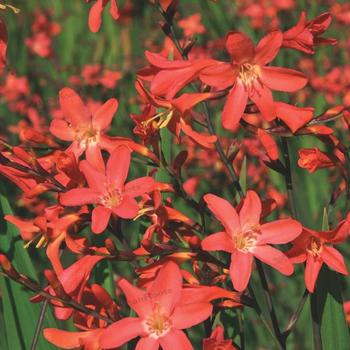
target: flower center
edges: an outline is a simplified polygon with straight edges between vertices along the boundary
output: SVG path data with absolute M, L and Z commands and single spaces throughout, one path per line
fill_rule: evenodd
M 162 312 L 158 305 L 155 305 L 153 312 L 144 322 L 144 326 L 147 333 L 152 337 L 156 339 L 165 335 L 170 330 L 172 325 L 168 315 Z
M 239 79 L 241 80 L 245 87 L 251 88 L 256 80 L 258 80 L 260 76 L 260 67 L 256 65 L 254 65 L 250 63 L 245 63 L 241 65 L 240 64 L 239 75 Z
M 254 248 L 259 232 L 259 225 L 255 225 L 257 226 L 252 226 L 245 228 L 243 227 L 241 231 L 233 235 L 233 240 L 235 248 L 240 251 L 245 253 L 249 251 L 253 246 Z
M 93 145 L 99 142 L 100 138 L 100 134 L 99 130 L 95 129 L 91 126 L 89 128 L 77 131 L 75 138 L 79 143 L 81 146 L 86 147 L 90 145 Z
M 106 190 L 102 197 L 100 199 L 100 203 L 104 206 L 109 208 L 116 207 L 120 205 L 123 199 L 123 196 L 121 190 L 116 188 L 112 186 L 106 186 Z
M 316 237 L 311 237 L 309 243 L 308 248 L 307 246 L 307 251 L 315 257 L 319 257 L 323 249 L 323 245 L 320 239 Z

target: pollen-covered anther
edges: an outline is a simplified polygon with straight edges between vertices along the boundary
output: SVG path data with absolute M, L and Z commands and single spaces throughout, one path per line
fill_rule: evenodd
M 159 307 L 156 306 L 153 311 L 153 312 L 144 322 L 144 326 L 146 331 L 151 337 L 156 339 L 165 335 L 171 328 L 171 322 L 168 315 L 161 311 Z
M 242 252 L 248 252 L 250 248 L 254 247 L 255 244 L 257 239 L 259 227 L 258 226 L 254 227 L 243 228 L 241 232 L 237 233 L 233 236 L 233 241 L 236 249 L 241 251 Z
M 241 65 L 240 64 L 239 72 L 238 76 L 241 81 L 245 87 L 250 88 L 253 86 L 255 81 L 259 79 L 260 75 L 260 67 L 256 65 L 254 65 L 250 63 L 245 63 Z
M 96 144 L 99 142 L 100 138 L 100 131 L 91 127 L 86 129 L 78 131 L 75 138 L 80 144 L 86 146 L 90 144 Z
M 323 245 L 320 239 L 316 237 L 311 237 L 309 243 L 307 250 L 307 251 L 315 257 L 319 257 L 323 249 Z
M 154 128 L 159 129 L 166 127 L 172 118 L 174 113 L 174 111 L 173 109 L 169 109 L 161 112 L 157 114 L 151 118 L 143 122 L 143 126 L 148 126 L 151 122 L 154 127 Z

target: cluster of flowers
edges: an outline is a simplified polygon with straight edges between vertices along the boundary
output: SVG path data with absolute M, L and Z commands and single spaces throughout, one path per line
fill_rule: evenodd
M 276 100 L 272 91 L 292 93 L 304 88 L 308 82 L 307 76 L 298 70 L 270 65 L 282 49 L 293 49 L 311 55 L 319 44 L 335 45 L 337 40 L 321 37 L 331 23 L 331 13 L 324 13 L 309 21 L 304 12 L 295 26 L 282 32 L 275 21 L 270 22 L 274 28 L 255 45 L 247 34 L 236 31 L 227 32 L 223 45 L 227 60 L 220 60 L 210 55 L 211 50 L 196 48 L 191 37 L 205 31 L 198 14 L 181 21 L 180 25 L 187 39 L 180 41 L 166 28 L 171 28 L 178 1 L 158 1 L 164 20 L 163 29 L 169 36 L 161 53 L 144 52 L 149 65 L 138 72 L 135 84 L 142 112 L 130 116 L 135 125 L 133 132 L 139 142 L 126 137 L 111 136 L 108 132 L 118 108 L 118 99 L 112 98 L 102 103 L 84 102 L 73 88 L 65 87 L 59 91 L 59 106 L 49 127 L 31 104 L 28 81 L 9 74 L 0 92 L 9 106 L 29 117 L 31 123 L 24 122 L 11 130 L 19 134 L 21 145 L 11 147 L 4 140 L 0 149 L 0 173 L 23 190 L 22 201 L 36 216 L 30 220 L 7 214 L 5 219 L 18 227 L 26 246 L 44 247 L 53 269 L 44 273 L 49 284 L 43 291 L 54 307 L 55 318 L 62 320 L 72 318 L 79 332 L 72 332 L 56 329 L 44 329 L 44 337 L 54 345 L 67 349 L 115 349 L 139 336 L 136 349 L 193 349 L 192 344 L 184 330 L 207 320 L 213 313 L 213 304 L 217 308 L 239 308 L 255 304 L 248 287 L 253 268 L 266 264 L 288 277 L 294 273 L 294 264 L 305 264 L 305 286 L 312 294 L 323 263 L 344 276 L 348 273 L 342 254 L 333 246 L 343 243 L 349 235 L 349 219 L 342 217 L 334 229 L 318 231 L 305 227 L 293 215 L 272 221 L 266 219 L 276 208 L 285 206 L 286 198 L 267 183 L 266 175 L 269 167 L 283 174 L 288 172 L 287 165 L 282 164 L 274 136 L 313 135 L 332 148 L 332 152 L 326 153 L 317 148 L 299 150 L 299 166 L 313 172 L 320 168 L 336 167 L 341 173 L 340 192 L 344 190 L 349 175 L 346 166 L 346 148 L 324 122 L 343 116 L 346 123 L 350 123 L 350 114 L 346 103 L 316 116 L 312 107 L 301 107 Z M 143 260 L 146 264 L 137 267 L 137 286 L 123 278 L 118 279 L 117 286 L 123 292 L 128 306 L 117 303 L 101 285 L 89 283 L 91 272 L 98 263 L 106 260 L 111 262 Z M 194 195 L 199 182 L 212 179 L 194 176 L 182 182 L 181 170 L 199 161 L 204 166 L 225 171 L 240 199 L 236 204 L 209 192 L 198 203 Z M 33 37 L 26 42 L 33 52 L 43 57 L 52 55 L 51 38 L 59 33 L 59 26 L 49 20 L 49 14 L 39 14 L 33 25 Z M 134 250 L 119 250 L 111 238 L 120 228 L 120 220 L 145 220 L 147 227 Z M 215 132 L 207 106 L 223 103 L 221 125 L 234 136 L 241 127 L 254 136 L 244 140 L 238 150 L 229 138 L 219 137 Z M 102 85 L 112 89 L 120 77 L 119 72 L 103 71 L 98 65 L 84 69 L 83 80 L 71 79 L 78 84 Z M 198 222 L 176 209 L 166 194 L 180 197 L 192 208 L 224 227 L 213 235 L 203 222 Z M 238 181 L 237 172 L 246 155 L 259 158 L 260 165 L 250 164 L 247 171 L 249 179 L 269 195 L 264 201 L 256 191 L 249 190 L 244 194 Z M 103 9 L 109 4 L 112 17 L 117 20 L 120 14 L 115 0 L 98 0 L 93 2 L 89 17 L 89 29 L 96 33 L 100 28 Z M 203 342 L 203 350 L 237 349 L 231 340 L 225 340 L 223 327 L 218 325 Z M 187 148 L 170 161 L 163 155 L 163 130 Z M 25 285 L 32 283 L 27 277 L 18 273 L 4 255 L 0 255 L 0 262 L 5 274 Z M 246 4 L 239 9 L 252 19 L 255 26 L 262 27 L 261 11 L 255 11 L 252 4 Z M 127 181 L 132 159 L 145 165 L 144 176 Z M 77 261 L 67 267 L 62 266 L 60 251 L 65 248 L 77 256 Z M 7 38 L 0 25 L 0 62 L 4 69 Z M 103 245 L 92 244 L 87 230 L 97 235 L 106 235 Z M 223 263 L 210 252 L 229 252 L 228 264 Z M 159 171 L 165 171 L 171 179 L 168 184 L 157 176 Z M 51 151 L 43 155 L 35 149 L 43 144 Z M 44 301 L 42 293 L 32 298 L 33 302 Z M 293 1 L 287 1 L 283 10 L 293 8 Z M 136 312 L 135 316 L 126 317 L 130 309 Z M 313 86 L 323 83 L 313 78 Z M 196 106 L 203 106 L 203 112 L 198 112 Z M 281 245 L 289 244 L 287 249 L 280 250 Z

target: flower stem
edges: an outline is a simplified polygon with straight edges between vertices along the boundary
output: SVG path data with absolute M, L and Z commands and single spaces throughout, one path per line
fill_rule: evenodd
M 32 341 L 30 350 L 34 350 L 37 348 L 37 344 L 39 339 L 40 332 L 42 327 L 45 315 L 47 310 L 48 304 L 48 299 L 46 299 L 42 304 L 39 316 L 36 327 L 34 335 Z

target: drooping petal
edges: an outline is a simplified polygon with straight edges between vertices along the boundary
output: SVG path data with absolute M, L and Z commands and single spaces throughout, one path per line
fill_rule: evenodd
M 334 248 L 333 247 L 324 245 L 321 253 L 321 257 L 326 264 L 333 269 L 338 272 L 345 275 L 348 275 L 348 271 L 343 257 L 339 251 L 338 251 Z
M 139 208 L 137 201 L 133 198 L 127 195 L 124 195 L 122 201 L 118 206 L 112 208 L 113 213 L 122 218 L 127 219 L 132 219 L 138 214 Z
M 252 101 L 256 104 L 260 111 L 263 118 L 267 121 L 271 121 L 275 119 L 276 117 L 276 111 L 271 90 L 268 87 L 257 82 L 254 86 L 254 89 L 250 92 L 249 96 Z
M 262 246 L 256 246 L 252 252 L 254 256 L 266 264 L 272 267 L 280 272 L 285 275 L 291 275 L 294 271 L 294 266 L 290 261 L 285 254 L 273 247 L 268 245 Z
M 92 214 L 92 219 L 91 228 L 93 232 L 93 233 L 98 234 L 102 233 L 107 227 L 111 214 L 111 209 L 102 206 L 98 206 L 93 209 Z
M 279 51 L 283 41 L 283 34 L 279 31 L 274 31 L 269 33 L 261 39 L 256 48 L 255 47 L 254 63 L 259 64 L 257 65 L 263 66 L 271 62 L 276 56 Z
M 88 204 L 94 204 L 99 202 L 100 198 L 100 193 L 95 191 L 88 188 L 76 188 L 64 193 L 60 194 L 59 199 L 60 204 L 64 206 L 78 206 Z
M 306 262 L 304 280 L 305 278 L 305 283 L 307 290 L 311 293 L 313 293 L 318 275 L 323 263 L 323 262 L 320 258 L 312 256 L 311 254 L 308 254 Z
M 253 59 L 254 53 L 254 45 L 251 39 L 245 34 L 241 32 L 236 32 L 232 31 L 234 32 L 229 32 L 226 36 L 226 42 L 225 44 L 227 52 L 229 53 L 233 61 L 240 63 L 244 63 L 249 61 Z
M 262 235 L 258 239 L 258 244 L 261 245 L 269 243 L 272 244 L 282 244 L 290 242 L 296 238 L 302 231 L 302 225 L 298 221 L 290 219 L 281 219 L 283 220 L 278 220 L 261 225 L 260 230 Z
M 209 208 L 214 214 L 217 219 L 221 222 L 225 229 L 228 233 L 232 233 L 240 227 L 240 223 L 238 215 L 236 211 L 230 203 L 226 200 L 215 195 L 211 194 L 207 194 L 203 197 Z
M 256 192 L 249 190 L 251 191 L 247 191 L 246 197 L 244 199 L 243 205 L 239 213 L 240 222 L 242 227 L 245 226 L 247 227 L 251 226 L 255 226 L 260 223 L 260 219 L 262 208 L 261 200 L 260 199 Z
M 91 124 L 91 115 L 89 111 L 84 104 L 80 97 L 73 89 L 65 87 L 65 88 L 61 89 L 59 93 L 59 99 L 60 107 L 67 121 L 72 124 L 73 128 L 80 127 Z
M 126 180 L 128 173 L 130 165 L 131 155 L 131 151 L 128 146 L 121 145 L 114 150 L 111 154 L 108 160 L 106 174 L 109 182 L 113 183 L 117 188 L 121 188 L 124 184 Z
M 195 142 L 202 146 L 206 148 L 212 148 L 214 143 L 218 140 L 216 135 L 209 135 L 200 133 L 196 131 L 188 124 L 181 119 L 181 130 L 189 137 Z
M 295 132 L 309 122 L 313 117 L 314 112 L 314 108 L 308 107 L 302 108 L 281 102 L 275 102 L 276 111 L 277 117 L 281 119 L 291 130 L 293 133 Z
M 142 320 L 138 318 L 126 317 L 114 323 L 110 326 L 101 334 L 100 339 L 100 346 L 104 349 L 111 349 L 118 348 L 132 339 L 138 336 L 142 336 L 146 335 L 143 324 L 142 325 Z
M 253 265 L 253 258 L 252 254 L 248 253 L 244 253 L 237 250 L 231 255 L 230 275 L 234 289 L 240 292 L 244 291 L 247 287 L 250 278 Z
M 244 112 L 245 108 L 247 104 L 248 96 L 248 92 L 241 83 L 237 81 L 233 88 L 231 89 L 226 101 L 222 114 L 222 123 L 224 128 L 232 131 L 236 131 L 239 125 L 239 122 Z
M 197 302 L 188 304 L 175 307 L 175 309 L 171 317 L 171 320 L 174 327 L 178 329 L 184 329 L 192 327 L 202 322 L 208 318 L 211 315 L 213 306 L 207 302 Z
M 65 120 L 56 118 L 54 119 L 53 119 L 50 125 L 50 131 L 53 135 L 59 139 L 66 141 L 73 141 L 74 137 L 74 132 L 72 128 L 68 126 L 68 124 Z
M 182 95 L 172 101 L 172 105 L 182 114 L 186 113 L 185 112 L 190 110 L 199 103 L 215 96 L 215 94 L 211 93 L 183 93 Z
M 172 350 L 176 349 L 187 350 L 193 350 L 193 347 L 189 340 L 183 331 L 172 328 L 165 336 L 159 338 L 159 342 L 163 350 Z
M 80 171 L 83 173 L 86 180 L 88 184 L 91 189 L 97 192 L 104 193 L 105 189 L 106 181 L 106 177 L 104 174 L 104 169 L 96 169 L 96 168 L 92 166 L 92 164 L 85 160 L 82 160 L 79 164 Z
M 155 183 L 154 179 L 153 178 L 149 176 L 145 176 L 131 181 L 126 184 L 125 183 L 125 187 L 124 191 L 125 193 L 126 194 L 131 197 L 136 197 L 150 192 L 154 189 Z
M 155 304 L 157 303 L 162 309 L 166 313 L 171 314 L 179 299 L 181 295 L 182 283 L 182 277 L 180 269 L 176 263 L 169 261 L 160 269 L 154 281 L 148 291 L 151 296 L 154 296 L 151 303 Z
M 261 67 L 261 79 L 264 84 L 273 90 L 289 92 L 297 91 L 305 86 L 307 82 L 306 76 L 302 73 L 298 71 L 291 69 L 279 67 Z
M 210 235 L 204 238 L 201 243 L 202 249 L 208 251 L 225 251 L 231 253 L 233 253 L 234 249 L 234 245 L 232 239 L 229 234 L 225 231 L 221 232 L 218 232 Z
M 89 15 L 89 21 L 88 19 L 89 27 L 90 31 L 95 33 L 99 31 L 101 24 L 102 20 L 103 4 L 103 0 L 97 0 L 93 5 L 90 10 Z
M 99 130 L 103 130 L 109 127 L 112 121 L 113 117 L 116 112 L 118 108 L 118 100 L 114 98 L 112 98 L 107 101 L 100 107 L 97 110 L 93 115 L 92 118 L 92 123 L 93 127 L 99 129 Z
M 143 290 L 133 285 L 128 281 L 123 278 L 118 281 L 118 285 L 122 290 L 125 295 L 128 305 L 142 318 L 146 318 L 152 311 L 152 298 L 150 294 Z

